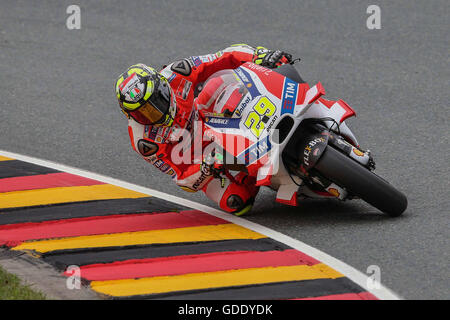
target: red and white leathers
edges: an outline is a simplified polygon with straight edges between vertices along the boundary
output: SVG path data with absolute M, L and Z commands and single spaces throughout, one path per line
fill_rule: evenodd
M 128 130 L 133 148 L 137 152 L 146 160 L 162 171 L 172 176 L 176 183 L 186 191 L 194 192 L 201 190 L 222 209 L 229 212 L 235 212 L 240 210 L 256 196 L 258 188 L 254 186 L 255 180 L 241 173 L 235 176 L 233 182 L 229 179 L 221 180 L 213 177 L 209 170 L 202 169 L 202 159 L 196 159 L 185 162 L 173 159 L 172 155 L 181 150 L 181 132 L 192 132 L 198 112 L 193 112 L 195 95 L 194 91 L 210 76 L 216 72 L 225 69 L 234 69 L 246 62 L 254 60 L 255 48 L 242 44 L 231 46 L 216 53 L 202 56 L 194 56 L 171 63 L 160 72 L 169 82 L 175 97 L 177 110 L 172 127 L 141 125 L 129 117 Z M 221 91 L 220 82 L 209 84 L 195 102 L 200 110 L 207 111 L 224 112 L 225 110 L 215 110 L 211 98 Z M 149 156 L 145 154 L 150 149 L 147 142 L 157 143 L 157 152 Z M 231 195 L 236 195 L 242 200 L 238 208 Z M 204 148 L 209 142 L 201 142 Z

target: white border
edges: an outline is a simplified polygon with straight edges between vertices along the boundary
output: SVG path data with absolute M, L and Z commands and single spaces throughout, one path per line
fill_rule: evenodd
M 6 157 L 28 162 L 92 179 L 121 187 L 183 205 L 204 212 L 265 235 L 275 240 L 285 244 L 306 254 L 320 261 L 346 276 L 348 278 L 378 298 L 384 300 L 401 300 L 402 298 L 381 284 L 379 289 L 369 289 L 367 285 L 368 276 L 343 262 L 323 252 L 300 241 L 268 228 L 244 219 L 192 201 L 155 190 L 140 186 L 116 179 L 68 166 L 15 153 L 0 150 L 0 155 Z

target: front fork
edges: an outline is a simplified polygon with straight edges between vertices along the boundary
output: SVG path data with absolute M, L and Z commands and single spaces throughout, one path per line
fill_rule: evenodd
M 348 142 L 341 136 L 320 125 L 313 125 L 311 130 L 301 130 L 292 142 L 291 147 L 287 147 L 283 159 L 287 159 L 286 164 L 289 171 L 299 176 L 308 187 L 313 190 L 319 188 L 325 191 L 324 195 L 333 196 L 341 200 L 348 198 L 348 192 L 343 188 L 324 177 L 314 169 L 315 165 L 329 144 L 338 150 L 356 161 L 370 170 L 375 169 L 375 164 L 371 155 L 370 151 L 364 151 Z
M 337 149 L 362 165 L 366 167 L 371 171 L 375 169 L 375 163 L 371 154 L 370 150 L 365 151 L 358 147 L 354 146 L 348 142 L 342 137 L 337 135 L 334 132 L 324 131 L 320 134 L 328 136 L 328 143 L 332 145 Z

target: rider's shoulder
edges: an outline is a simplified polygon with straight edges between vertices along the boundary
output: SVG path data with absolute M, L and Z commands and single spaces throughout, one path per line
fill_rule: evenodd
M 190 76 L 193 70 L 194 64 L 192 60 L 192 58 L 186 58 L 175 61 L 164 68 L 160 73 L 168 79 L 175 73 L 179 74 L 183 76 Z

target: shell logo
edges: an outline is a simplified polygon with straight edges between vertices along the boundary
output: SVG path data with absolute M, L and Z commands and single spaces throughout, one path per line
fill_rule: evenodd
M 336 197 L 339 197 L 340 195 L 339 191 L 335 188 L 330 188 L 327 190 L 328 192 L 329 193 Z
M 355 153 L 356 155 L 361 157 L 364 156 L 364 153 L 361 151 L 355 148 L 353 148 L 354 155 Z

